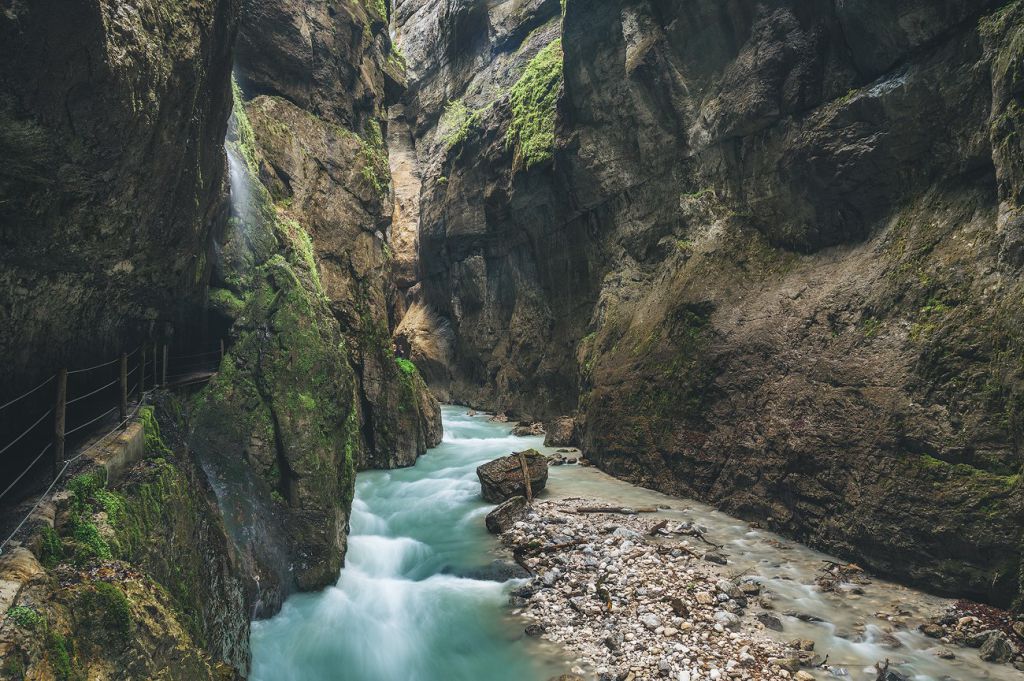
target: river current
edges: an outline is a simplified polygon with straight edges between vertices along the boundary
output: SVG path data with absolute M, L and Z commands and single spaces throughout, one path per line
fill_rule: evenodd
M 292 596 L 275 618 L 252 624 L 253 681 L 544 681 L 569 669 L 555 649 L 522 635 L 524 622 L 512 616 L 505 605 L 516 581 L 501 583 L 469 577 L 498 558 L 496 540 L 485 532 L 483 519 L 490 507 L 481 500 L 475 467 L 502 455 L 532 447 L 545 451 L 541 438 L 511 437 L 509 425 L 468 416 L 464 407 L 443 407 L 444 441 L 406 469 L 358 474 L 346 564 L 336 585 L 319 593 Z M 786 632 L 772 635 L 784 641 L 800 638 L 815 640 L 817 652 L 835 662 L 851 681 L 874 681 L 874 661 L 889 659 L 914 681 L 968 680 L 1019 681 L 1024 675 L 1008 666 L 983 663 L 975 650 L 952 648 L 957 658 L 943 661 L 933 653 L 937 643 L 912 629 L 892 630 L 901 647 L 891 649 L 890 624 L 876 615 L 904 612 L 912 623 L 944 608 L 945 600 L 877 579 L 864 586 L 862 595 L 822 593 L 813 583 L 827 556 L 691 501 L 668 497 L 612 478 L 590 467 L 551 467 L 546 498 L 582 496 L 630 506 L 664 506 L 658 517 L 694 521 L 708 528 L 708 536 L 723 544 L 734 575 L 754 576 L 777 597 L 775 610 L 821 619 L 813 623 L 782 614 Z M 826 672 L 818 671 L 818 679 L 834 678 Z

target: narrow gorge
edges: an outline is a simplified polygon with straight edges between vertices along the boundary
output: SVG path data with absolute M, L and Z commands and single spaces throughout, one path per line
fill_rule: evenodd
M 0 422 L 0 678 L 71 681 L 79 679 L 613 680 L 828 679 L 1011 679 L 1024 672 L 1024 191 L 1024 0 L 101 0 L 8 0 L 0 5 Z M 526 499 L 493 506 L 477 466 L 524 449 L 508 461 Z M 533 456 L 544 463 L 544 479 L 529 485 Z

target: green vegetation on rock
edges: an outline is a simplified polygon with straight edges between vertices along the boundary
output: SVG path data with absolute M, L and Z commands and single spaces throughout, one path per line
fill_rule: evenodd
M 387 5 L 387 0 L 363 0 L 365 7 L 369 10 L 377 14 L 381 19 L 386 19 L 388 14 Z
M 26 606 L 13 606 L 7 610 L 6 617 L 9 619 L 17 626 L 24 629 L 35 629 L 46 623 L 44 619 L 36 610 Z
M 44 526 L 40 529 L 41 541 L 40 562 L 44 567 L 51 568 L 60 563 L 64 558 L 63 545 L 59 535 L 52 527 Z
M 106 582 L 99 581 L 92 584 L 90 589 L 86 590 L 79 596 L 78 604 L 90 623 L 90 634 L 96 635 L 97 629 L 101 629 L 118 638 L 123 638 L 130 631 L 132 623 L 131 607 L 125 594 L 120 588 L 113 584 Z
M 412 376 L 416 374 L 417 370 L 415 365 L 412 361 L 402 358 L 396 358 L 396 362 L 402 371 L 407 376 Z
M 140 408 L 139 417 L 143 424 L 146 450 L 150 454 L 162 455 L 171 454 L 170 450 L 163 441 L 161 435 L 159 425 L 155 418 L 153 407 L 149 406 Z
M 259 166 L 256 153 L 255 137 L 251 123 L 245 110 L 245 103 L 241 90 L 236 81 L 232 78 L 232 90 L 234 101 L 234 107 L 233 111 L 237 132 L 236 144 L 250 172 L 254 174 L 258 174 Z
M 391 176 L 387 152 L 379 122 L 374 119 L 367 123 L 363 137 L 359 137 L 362 145 L 361 158 L 363 165 L 361 172 L 363 179 L 371 186 L 378 196 L 385 197 L 390 188 Z
M 62 634 L 51 629 L 47 634 L 47 650 L 50 662 L 54 675 L 58 681 L 84 681 L 85 675 L 78 667 L 75 660 L 73 644 Z
M 510 94 L 512 118 L 509 124 L 506 142 L 508 146 L 515 149 L 516 165 L 527 168 L 548 161 L 553 155 L 555 138 L 556 106 L 563 78 L 563 56 L 561 40 L 555 39 L 538 53 L 527 65 L 521 77 L 512 88 Z
M 484 110 L 475 111 L 469 108 L 461 98 L 449 102 L 439 121 L 442 141 L 448 151 L 465 142 L 473 128 L 479 124 Z
M 240 315 L 244 307 L 244 301 L 230 290 L 221 288 L 213 288 L 210 292 L 209 297 L 210 307 L 219 312 L 229 319 L 235 319 Z

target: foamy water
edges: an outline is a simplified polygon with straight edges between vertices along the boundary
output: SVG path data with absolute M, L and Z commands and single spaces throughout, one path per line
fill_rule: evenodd
M 312 681 L 349 679 L 355 681 L 543 681 L 567 670 L 550 649 L 522 636 L 523 622 L 509 616 L 505 603 L 512 585 L 456 577 L 493 561 L 497 544 L 484 530 L 483 518 L 490 506 L 481 501 L 475 467 L 499 456 L 532 447 L 546 451 L 540 438 L 512 438 L 509 426 L 466 415 L 464 408 L 444 407 L 445 441 L 422 457 L 413 469 L 359 473 L 347 562 L 337 585 L 321 593 L 292 596 L 276 618 L 253 624 L 253 680 L 258 681 Z M 939 643 L 912 629 L 895 629 L 875 613 L 909 612 L 911 627 L 944 607 L 948 601 L 881 580 L 872 580 L 858 596 L 823 593 L 813 584 L 820 567 L 831 557 L 718 512 L 703 504 L 667 496 L 614 479 L 593 468 L 552 467 L 544 498 L 590 497 L 633 507 L 670 506 L 652 517 L 694 521 L 707 527 L 710 539 L 725 546 L 730 574 L 754 577 L 776 596 L 775 611 L 785 625 L 784 633 L 766 632 L 780 640 L 809 639 L 850 681 L 874 681 L 874 662 L 884 660 L 915 681 L 1020 681 L 1024 675 L 1008 666 L 982 663 L 976 651 L 952 647 L 955 660 L 941 660 L 933 654 Z M 904 646 L 894 650 L 879 644 L 890 631 Z M 820 617 L 821 622 L 805 622 L 784 612 Z M 818 670 L 817 679 L 834 678 L 829 672 Z

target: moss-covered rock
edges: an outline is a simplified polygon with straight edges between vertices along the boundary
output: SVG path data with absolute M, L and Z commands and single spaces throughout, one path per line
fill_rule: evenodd
M 328 301 L 310 237 L 302 225 L 272 203 L 271 193 L 254 175 L 264 156 L 254 145 L 242 101 L 236 107 L 237 138 L 229 141 L 229 155 L 245 160 L 237 166 L 236 189 L 241 182 L 243 202 L 235 204 L 237 225 L 227 235 L 234 245 L 217 267 L 234 300 L 231 346 L 217 375 L 195 400 L 191 444 L 218 481 L 218 497 L 233 542 L 247 570 L 258 579 L 258 613 L 273 612 L 291 590 L 320 588 L 334 581 L 343 561 L 349 511 L 354 487 L 354 452 L 358 450 L 358 431 L 350 417 L 355 411 L 355 381 L 346 344 Z
M 109 489 L 103 469 L 90 470 L 69 480 L 68 490 L 57 495 L 56 526 L 42 525 L 37 531 L 42 537 L 27 544 L 38 547 L 41 565 L 27 566 L 28 552 L 0 560 L 0 575 L 22 582 L 17 602 L 0 626 L 0 669 L 32 678 L 69 680 L 129 678 L 234 679 L 248 672 L 248 642 L 251 605 L 239 563 L 232 557 L 221 520 L 204 477 L 189 458 L 179 458 L 181 439 L 160 433 L 155 410 L 148 408 L 145 416 L 148 457 L 135 464 Z

